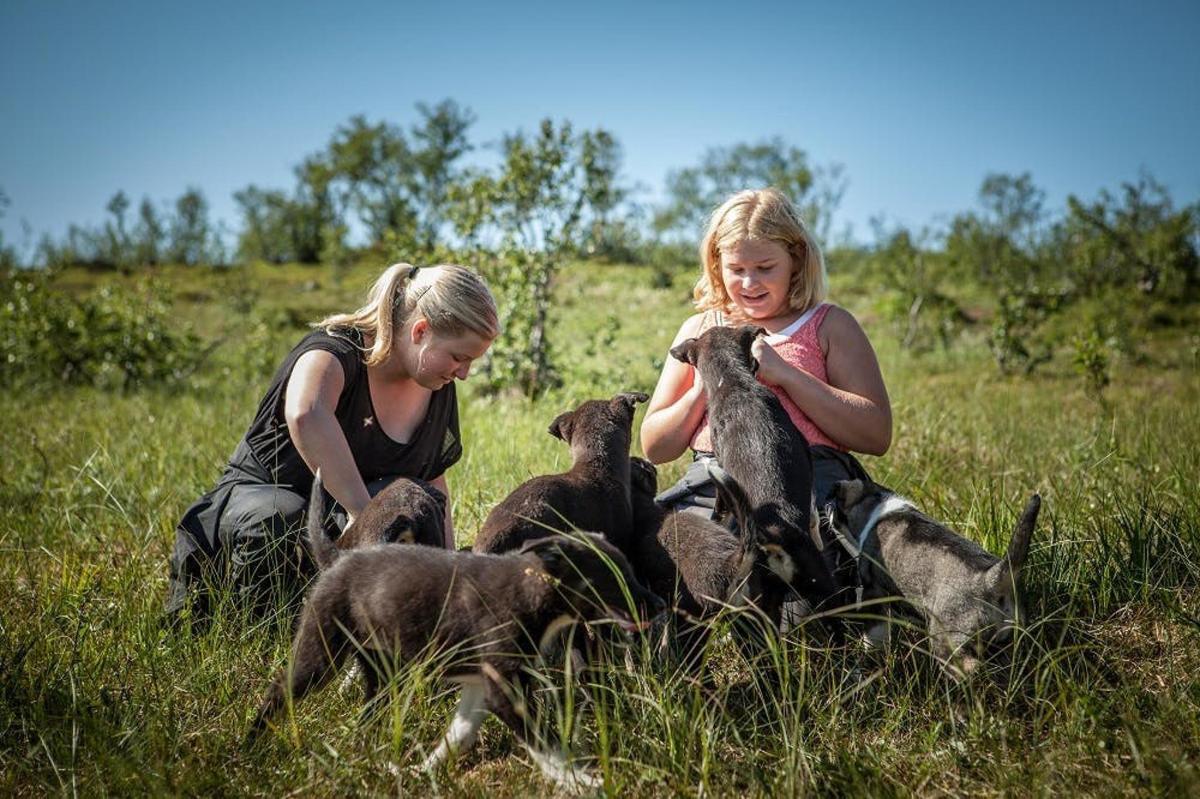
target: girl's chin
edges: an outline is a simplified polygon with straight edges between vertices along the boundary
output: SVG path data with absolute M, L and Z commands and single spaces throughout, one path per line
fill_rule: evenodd
M 775 309 L 764 306 L 745 304 L 741 304 L 742 313 L 748 318 L 759 320 L 772 318 L 778 314 Z
M 443 387 L 452 381 L 439 376 L 430 375 L 416 380 L 423 387 L 430 390 L 437 390 Z

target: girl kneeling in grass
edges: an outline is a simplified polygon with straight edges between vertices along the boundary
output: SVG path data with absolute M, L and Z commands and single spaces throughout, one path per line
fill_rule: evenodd
M 445 265 L 421 268 L 395 263 L 377 279 L 363 308 L 323 319 L 284 359 L 217 485 L 188 508 L 176 530 L 166 611 L 172 619 L 189 604 L 197 616 L 208 616 L 214 587 L 230 590 L 239 606 L 259 614 L 296 603 L 314 569 L 301 537 L 314 472 L 320 467 L 324 488 L 342 508 L 333 521 L 347 523 L 365 507 L 371 496 L 399 476 L 426 480 L 447 495 L 446 547 L 454 546 L 445 471 L 462 456 L 454 379 L 466 379 L 473 361 L 485 353 L 500 330 L 495 302 L 481 278 L 463 266 Z

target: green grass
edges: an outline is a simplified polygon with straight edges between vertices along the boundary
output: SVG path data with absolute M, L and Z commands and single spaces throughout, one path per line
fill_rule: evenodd
M 1024 581 L 1032 619 L 1009 664 L 970 687 L 949 684 L 906 645 L 920 645 L 915 632 L 884 658 L 825 649 L 820 637 L 788 639 L 773 654 L 778 687 L 760 690 L 728 639 L 719 639 L 711 655 L 716 684 L 711 694 L 617 658 L 555 701 L 576 731 L 576 752 L 594 758 L 610 793 L 622 795 L 1192 794 L 1200 788 L 1200 591 L 1200 377 L 1181 337 L 1140 341 L 1136 357 L 1119 357 L 1102 404 L 1088 395 L 1066 357 L 1029 378 L 999 378 L 977 333 L 949 352 L 915 355 L 898 350 L 885 320 L 875 317 L 868 291 L 835 282 L 837 296 L 858 313 L 878 350 L 895 408 L 895 443 L 886 457 L 865 459 L 872 474 L 994 551 L 1002 551 L 1023 501 L 1036 489 L 1046 500 Z M 170 632 L 158 624 L 173 525 L 188 503 L 211 485 L 247 423 L 275 365 L 309 320 L 355 303 L 374 270 L 365 265 L 334 286 L 325 269 L 258 267 L 244 271 L 158 270 L 153 279 L 173 293 L 180 317 L 219 345 L 186 392 L 105 393 L 88 389 L 32 391 L 0 397 L 0 788 L 5 795 L 427 793 L 435 785 L 411 769 L 437 741 L 453 709 L 453 697 L 421 670 L 393 684 L 394 702 L 374 725 L 357 725 L 358 694 L 331 687 L 301 702 L 281 732 L 248 753 L 240 745 L 252 707 L 287 651 L 286 624 L 247 625 L 230 615 L 199 637 Z M 671 288 L 653 288 L 649 269 L 577 264 L 558 280 L 552 335 L 565 386 L 537 400 L 482 396 L 470 381 L 461 398 L 466 455 L 449 475 L 460 542 L 466 542 L 492 505 L 524 478 L 565 468 L 569 453 L 544 430 L 553 416 L 585 398 L 651 387 L 687 305 L 691 274 L 679 275 Z M 437 790 L 450 796 L 521 796 L 551 792 L 504 727 L 489 719 L 476 750 L 436 777 Z M 71 272 L 63 281 L 78 292 L 109 278 Z M 662 470 L 664 484 L 680 472 L 677 464 Z

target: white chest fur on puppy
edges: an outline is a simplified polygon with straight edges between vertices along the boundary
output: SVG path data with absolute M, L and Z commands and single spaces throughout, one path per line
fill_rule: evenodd
M 899 596 L 925 617 L 932 654 L 953 677 L 960 678 L 974 671 L 988 645 L 1006 643 L 1020 617 L 1016 585 L 1040 507 L 1040 498 L 1034 494 L 1015 528 L 1006 557 L 997 557 L 923 513 L 909 501 L 880 486 L 856 480 L 836 484 L 831 519 L 839 537 L 858 563 L 863 597 L 873 599 Z M 875 643 L 887 642 L 889 621 L 886 617 L 867 631 L 868 639 Z

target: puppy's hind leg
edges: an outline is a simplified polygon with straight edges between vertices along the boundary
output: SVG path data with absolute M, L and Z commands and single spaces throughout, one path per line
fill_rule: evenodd
M 486 713 L 486 688 L 481 680 L 463 681 L 459 702 L 453 720 L 436 749 L 422 762 L 422 770 L 431 771 L 451 756 L 456 756 L 472 747 L 475 742 L 478 730 L 482 723 Z

